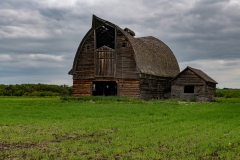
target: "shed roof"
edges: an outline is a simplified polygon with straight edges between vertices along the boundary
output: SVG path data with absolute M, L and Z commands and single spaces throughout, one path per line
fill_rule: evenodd
M 174 77 L 170 82 L 174 80 L 175 79 L 180 75 L 186 70 L 188 69 L 195 73 L 197 75 L 204 80 L 204 81 L 213 83 L 218 84 L 217 82 L 205 73 L 202 71 L 198 69 L 193 68 L 189 66 L 186 67 L 186 68 L 175 77 Z
M 125 31 L 118 26 L 112 23 L 97 17 L 97 16 L 93 15 L 93 18 L 92 27 L 86 35 L 80 44 L 77 52 L 75 58 L 72 70 L 70 70 L 69 74 L 74 74 L 76 69 L 77 57 L 79 56 L 80 52 L 78 52 L 83 44 L 84 39 L 88 36 L 87 35 L 95 29 L 99 27 L 103 24 L 111 26 L 116 28 L 122 32 L 127 38 L 131 44 L 134 51 L 136 62 L 137 67 L 140 73 L 158 76 L 165 77 L 173 77 L 177 75 L 180 71 L 179 66 L 177 60 L 175 56 L 171 50 L 165 43 L 158 39 L 152 36 L 136 38 L 132 36 L 136 34 L 131 30 L 129 29 L 125 30 Z

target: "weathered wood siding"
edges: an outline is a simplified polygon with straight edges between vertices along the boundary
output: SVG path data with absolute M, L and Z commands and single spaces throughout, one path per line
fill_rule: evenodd
M 116 78 L 130 79 L 134 79 L 138 78 L 138 75 L 136 73 L 136 63 L 133 49 L 132 48 L 131 44 L 123 33 L 119 30 L 117 30 L 116 33 L 117 34 L 116 39 Z M 125 47 L 123 46 L 125 43 Z
M 76 96 L 90 96 L 92 92 L 91 88 L 92 82 L 91 80 L 78 79 L 74 79 L 73 82 L 73 95 Z
M 121 96 L 137 97 L 139 98 L 140 96 L 140 91 L 139 89 L 140 83 L 139 79 L 123 79 L 125 80 L 120 79 L 102 78 L 95 78 L 94 80 L 78 79 L 73 80 L 73 95 L 76 96 L 88 96 L 92 95 L 92 82 L 95 81 L 116 81 L 118 87 L 117 92 L 118 94 L 116 95 Z
M 94 33 L 90 34 L 85 41 L 81 50 L 80 51 L 80 55 L 78 59 L 76 74 L 73 77 L 73 96 L 83 96 L 92 94 L 92 81 L 116 81 L 118 88 L 117 92 L 119 96 L 140 97 L 140 81 L 137 73 L 136 72 L 136 64 L 134 54 L 134 52 L 130 43 L 122 32 L 116 29 L 116 42 L 115 51 L 113 50 L 105 51 L 107 48 L 102 47 L 95 51 Z M 112 55 L 104 53 L 106 52 L 112 53 L 110 54 Z
M 77 74 L 73 75 L 73 79 L 85 79 L 94 78 L 94 33 L 92 32 L 86 39 L 83 45 L 83 46 L 79 52 L 80 52 L 80 54 L 78 58 L 77 64 L 76 73 Z
M 166 94 L 170 93 L 170 85 L 169 87 L 168 83 L 171 78 L 158 77 L 147 75 L 141 75 L 140 82 L 140 97 L 143 99 L 160 99 L 170 97 Z
M 207 83 L 205 96 L 205 100 L 210 101 L 211 101 L 215 100 L 216 88 L 216 84 L 212 83 L 208 82 L 210 83 Z
M 139 79 L 123 79 L 125 80 L 120 79 L 118 82 L 118 95 L 121 96 L 137 97 L 139 98 L 140 96 L 140 83 Z
M 171 97 L 173 98 L 188 99 L 195 98 L 199 101 L 211 101 L 215 99 L 215 93 L 216 85 L 212 83 L 207 83 L 200 77 L 190 70 L 188 69 L 186 70 L 174 80 L 171 83 Z M 186 85 L 193 86 L 194 86 L 194 93 L 184 93 L 184 88 Z
M 114 77 L 115 69 L 115 51 L 108 47 L 104 46 L 96 50 L 95 55 L 95 77 Z
M 171 86 L 172 84 L 171 90 L 171 94 L 172 98 L 190 99 L 196 97 L 200 98 L 198 99 L 203 99 L 205 96 L 205 91 L 206 85 L 205 81 L 200 78 L 200 77 L 190 70 L 188 69 L 189 70 L 185 70 L 178 78 L 173 81 L 172 80 Z M 193 85 L 194 87 L 194 93 L 184 93 L 184 87 L 187 85 Z

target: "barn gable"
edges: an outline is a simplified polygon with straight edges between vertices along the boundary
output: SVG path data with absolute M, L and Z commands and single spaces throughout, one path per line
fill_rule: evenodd
M 190 70 L 204 80 L 204 81 L 213 83 L 218 84 L 217 82 L 205 73 L 202 71 L 198 69 L 193 68 L 189 66 L 186 67 L 186 68 L 175 77 L 171 80 L 172 82 L 175 78 L 176 79 L 187 70 L 189 69 Z
M 92 27 L 83 39 L 76 54 L 72 70 L 68 74 L 74 74 L 76 70 L 77 60 L 80 53 L 79 51 L 83 46 L 83 44 L 87 39 L 90 34 L 94 32 L 94 28 L 96 31 L 97 44 L 96 49 L 104 45 L 108 46 L 114 49 L 116 47 L 114 44 L 114 36 L 113 31 L 115 27 L 117 34 L 123 34 L 126 39 L 122 38 L 122 45 L 124 42 L 126 46 L 128 42 L 134 52 L 134 58 L 136 58 L 137 71 L 141 73 L 146 74 L 165 77 L 173 77 L 177 75 L 180 71 L 178 63 L 173 53 L 169 47 L 164 43 L 160 40 L 152 36 L 136 38 L 132 36 L 136 34 L 131 30 L 127 28 L 122 29 L 116 25 L 112 24 L 112 23 L 99 18 L 93 15 Z M 112 42 L 111 45 L 107 43 Z M 108 32 L 103 32 L 107 30 Z M 110 30 L 113 32 L 108 31 Z

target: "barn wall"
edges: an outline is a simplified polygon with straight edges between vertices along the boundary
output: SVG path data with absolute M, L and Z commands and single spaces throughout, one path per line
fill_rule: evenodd
M 207 83 L 206 90 L 205 100 L 210 101 L 214 101 L 215 100 L 216 88 L 216 84 L 212 83 Z
M 77 62 L 76 74 L 74 76 L 73 74 L 73 79 L 85 79 L 94 78 L 94 33 L 92 32 L 86 39 L 84 44 L 83 45 L 83 46 L 79 52 L 80 52 Z M 87 46 L 89 46 L 89 49 L 87 49 Z
M 77 79 L 73 80 L 73 95 L 76 96 L 88 96 L 92 95 L 92 81 L 116 81 L 118 88 L 117 93 L 118 91 L 118 96 L 124 96 L 135 97 L 139 98 L 140 96 L 140 92 L 139 87 L 140 83 L 139 79 L 123 79 L 105 78 L 96 78 L 91 80 L 81 79 Z
M 206 82 L 193 72 L 190 70 L 188 69 L 186 70 L 174 80 L 171 83 L 171 97 L 174 98 L 188 99 L 195 98 L 200 101 L 204 101 L 206 96 L 205 91 L 206 93 Z M 184 86 L 186 85 L 193 85 L 194 87 L 194 93 L 184 93 Z
M 134 53 L 131 44 L 123 33 L 119 30 L 117 30 L 116 33 L 116 42 L 115 57 L 114 78 L 135 79 L 139 78 L 137 73 L 136 75 L 136 65 Z M 73 74 L 73 79 L 83 79 L 94 78 L 95 69 L 94 62 L 94 33 L 91 33 L 86 39 L 81 50 L 78 52 L 80 52 L 77 64 L 76 74 L 74 76 Z M 89 44 L 90 49 L 86 49 Z M 125 45 L 125 47 L 123 47 L 123 42 Z
M 91 89 L 92 81 L 90 80 L 78 79 L 74 79 L 76 80 L 73 80 L 73 95 L 76 96 L 90 96 L 92 92 L 91 93 Z
M 123 33 L 119 30 L 117 30 L 116 33 L 117 34 L 116 41 L 116 78 L 134 79 L 138 78 L 138 75 L 136 73 L 136 64 L 135 59 L 134 52 L 132 48 L 131 44 Z M 122 46 L 124 42 L 125 46 L 125 47 Z
M 134 52 L 130 43 L 122 32 L 116 29 L 115 59 L 114 62 L 115 67 L 114 68 L 114 73 L 113 77 L 105 77 L 95 76 L 95 52 L 94 31 L 85 39 L 83 46 L 80 51 L 77 63 L 76 74 L 73 75 L 73 96 L 86 96 L 92 94 L 92 81 L 115 81 L 118 85 L 118 95 L 123 96 L 140 97 L 140 81 L 137 73 L 136 72 L 136 64 L 135 59 Z M 123 48 L 123 42 L 126 45 Z M 88 47 L 86 47 L 89 46 L 89 50 Z
M 166 94 L 170 93 L 170 87 L 168 82 L 169 82 L 171 78 L 166 78 L 153 76 L 147 75 L 141 75 L 140 82 L 140 97 L 143 99 L 159 99 L 166 98 L 170 97 Z
M 120 79 L 118 82 L 118 95 L 121 96 L 137 97 L 138 99 L 140 96 L 140 91 L 139 86 L 140 88 L 140 83 L 139 79 Z

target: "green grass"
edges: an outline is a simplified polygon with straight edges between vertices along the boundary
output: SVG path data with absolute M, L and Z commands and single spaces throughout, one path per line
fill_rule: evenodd
M 222 98 L 213 103 L 187 102 L 174 100 L 144 101 L 134 99 L 114 97 L 116 98 L 88 97 L 78 99 L 66 97 L 62 98 L 16 98 L 6 97 L 0 99 L 0 159 L 240 159 L 240 99 Z
M 216 98 L 217 103 L 218 102 L 225 103 L 239 103 L 240 105 L 240 98 L 227 98 L 223 97 L 220 97 Z

